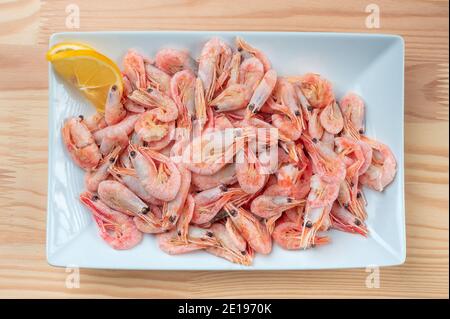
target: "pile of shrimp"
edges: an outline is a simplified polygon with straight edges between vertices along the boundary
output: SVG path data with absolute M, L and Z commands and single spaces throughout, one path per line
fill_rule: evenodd
M 169 254 L 181 254 L 201 250 L 242 265 L 252 265 L 255 253 L 270 254 L 273 242 L 285 249 L 298 251 L 330 243 L 327 231 L 331 229 L 368 236 L 365 222 L 367 215 L 363 186 L 380 192 L 393 181 L 396 173 L 396 160 L 388 146 L 365 135 L 365 106 L 361 97 L 350 91 L 338 101 L 328 80 L 315 73 L 287 77 L 279 76 L 264 53 L 238 37 L 233 47 L 216 37 L 205 43 L 197 60 L 186 51 L 163 48 L 151 59 L 130 48 L 123 60 L 123 94 L 114 85 L 110 88 L 104 112 L 87 117 L 80 116 L 67 119 L 62 128 L 63 141 L 73 161 L 85 171 L 85 189 L 79 198 L 92 214 L 102 239 L 114 249 L 130 249 L 139 244 L 145 234 L 155 234 L 161 250 Z

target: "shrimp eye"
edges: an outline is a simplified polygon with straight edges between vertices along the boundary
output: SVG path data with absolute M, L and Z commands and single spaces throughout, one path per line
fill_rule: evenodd
M 92 201 L 96 201 L 100 198 L 96 195 L 95 195 L 92 197 Z
M 246 251 L 241 251 L 241 254 L 245 256 L 247 253 Z
M 308 111 L 312 112 L 313 111 L 313 107 L 309 105 L 307 108 Z
M 296 116 L 300 116 L 300 111 L 298 110 L 296 110 L 295 113 Z
M 143 144 L 144 147 L 147 147 L 148 146 L 148 142 L 144 141 Z
M 360 226 L 361 224 L 360 220 L 359 219 L 355 219 L 354 223 L 355 223 L 356 226 Z
M 360 134 L 364 134 L 364 130 L 362 129 L 360 129 L 359 132 Z
M 248 105 L 248 109 L 252 111 L 253 111 L 253 109 L 255 105 L 252 103 Z
M 221 191 L 226 192 L 228 190 L 227 186 L 223 185 L 220 185 L 219 188 Z
M 348 209 L 349 208 L 349 204 L 347 203 L 345 203 L 343 204 L 344 208 Z
M 181 236 L 181 231 L 178 231 L 177 234 L 179 236 Z
M 117 85 L 113 85 L 111 88 L 111 91 L 114 92 L 117 90 Z
M 305 227 L 310 228 L 312 228 L 313 225 L 311 221 L 307 221 L 305 225 Z
M 236 210 L 232 209 L 230 212 L 231 216 L 235 217 L 237 213 Z
M 191 115 L 191 120 L 196 120 L 196 115 L 194 114 Z
M 292 203 L 293 199 L 289 197 L 287 199 L 287 203 Z
M 150 93 L 154 90 L 153 89 L 149 87 L 149 89 L 148 87 L 146 91 L 149 93 Z
M 212 107 L 214 108 L 213 109 L 216 111 L 220 110 L 218 109 L 220 108 L 216 105 Z
M 213 237 L 214 234 L 211 232 L 209 231 L 205 234 L 209 237 Z
M 311 244 L 311 248 L 314 248 L 316 246 L 313 242 L 313 244 Z
M 117 174 L 115 175 L 119 178 L 121 178 L 121 174 Z
M 312 142 L 315 143 L 319 142 L 318 141 L 317 138 L 312 138 Z
M 176 219 L 177 218 L 173 215 L 172 214 L 169 218 L 169 221 L 172 223 L 174 223 Z
M 361 198 L 361 193 L 359 191 L 357 194 L 357 198 Z
M 113 157 L 112 156 L 109 160 L 110 163 L 114 163 L 115 162 L 115 158 Z
M 136 152 L 134 151 L 132 151 L 128 154 L 133 158 L 135 158 L 136 154 Z
M 79 115 L 78 117 L 81 121 L 84 120 L 84 116 L 83 115 Z
M 150 211 L 149 207 L 144 207 L 141 209 L 141 213 L 145 215 L 146 214 Z
M 242 52 L 243 49 L 240 47 L 237 49 L 239 52 Z

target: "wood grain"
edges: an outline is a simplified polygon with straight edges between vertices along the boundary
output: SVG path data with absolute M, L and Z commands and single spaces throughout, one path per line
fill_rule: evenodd
M 376 1 L 381 11 L 381 29 L 365 29 L 365 8 L 369 1 L 264 1 L 181 0 L 133 1 L 58 1 L 21 0 L 17 1 L 0 1 L 0 291 L 0 297 L 62 298 L 97 297 L 223 297 L 232 298 L 255 297 L 288 297 L 292 298 L 335 297 L 448 297 L 448 229 L 449 223 L 448 188 L 448 89 L 449 71 L 448 48 L 448 0 Z M 80 31 L 107 30 L 272 30 L 394 33 L 404 37 L 406 46 L 405 116 L 407 259 L 405 265 L 381 269 L 381 288 L 369 289 L 365 287 L 366 270 L 257 272 L 215 272 L 119 271 L 81 270 L 80 289 L 65 288 L 66 270 L 48 266 L 45 259 L 45 235 L 47 184 L 47 66 L 44 57 L 50 34 L 60 31 L 71 31 L 65 27 L 65 7 L 70 3 L 76 3 L 80 9 Z

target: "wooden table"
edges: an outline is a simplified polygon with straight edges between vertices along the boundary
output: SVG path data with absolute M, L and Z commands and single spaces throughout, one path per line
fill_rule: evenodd
M 449 224 L 448 209 L 448 84 L 449 76 L 448 43 L 448 1 L 394 1 L 376 0 L 380 10 L 380 29 L 367 29 L 365 22 L 367 15 L 365 8 L 371 1 L 305 1 L 235 1 L 231 0 L 191 1 L 124 1 L 120 0 L 98 1 L 76 0 L 70 1 L 0 0 L 0 273 L 0 297 L 190 297 L 378 297 L 448 297 L 448 228 Z M 67 275 L 64 269 L 49 267 L 45 257 L 45 234 L 47 187 L 47 64 L 44 58 L 50 34 L 61 31 L 123 30 L 183 30 L 257 30 L 391 33 L 403 36 L 406 43 L 406 93 L 405 116 L 407 259 L 405 265 L 380 269 L 380 288 L 366 289 L 365 281 L 368 274 L 364 269 L 350 270 L 262 272 L 222 272 L 118 271 L 80 270 L 80 288 L 67 289 L 65 283 Z M 66 24 L 66 6 L 71 3 L 76 4 L 80 12 L 80 29 L 68 29 L 73 23 Z

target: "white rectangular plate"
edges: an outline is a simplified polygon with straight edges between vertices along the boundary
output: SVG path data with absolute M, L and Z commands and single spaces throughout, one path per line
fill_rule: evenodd
M 387 35 L 322 33 L 248 32 L 94 32 L 90 33 L 55 33 L 50 40 L 50 46 L 60 42 L 69 41 L 87 43 L 112 59 L 121 67 L 122 58 L 129 48 L 134 48 L 150 56 L 154 56 L 158 49 L 165 47 L 191 50 L 193 57 L 198 57 L 203 44 L 213 36 L 218 36 L 231 44 L 237 35 L 243 36 L 251 44 L 265 52 L 280 75 L 296 75 L 312 72 L 320 73 L 332 82 L 338 99 L 350 89 L 362 96 L 366 103 L 367 111 L 366 123 L 368 136 L 378 139 L 391 147 L 398 162 L 398 171 L 394 182 L 382 193 L 365 190 L 368 201 L 368 226 L 370 233 L 369 238 L 330 230 L 331 244 L 304 251 L 286 251 L 275 245 L 270 256 L 257 255 L 252 266 L 248 267 L 234 264 L 203 252 L 199 252 L 170 257 L 158 248 L 155 237 L 147 235 L 141 244 L 129 251 L 116 251 L 101 240 L 89 212 L 78 202 L 78 195 L 83 189 L 83 171 L 73 163 L 66 152 L 61 139 L 61 127 L 64 119 L 70 116 L 93 113 L 93 108 L 58 79 L 50 66 L 49 79 L 49 160 L 47 241 L 47 257 L 50 264 L 56 266 L 74 266 L 90 268 L 175 270 L 240 270 L 245 269 L 260 270 L 346 268 L 357 267 L 398 265 L 404 262 L 406 254 L 404 204 L 404 147 L 403 143 L 404 85 L 404 45 L 402 37 Z

